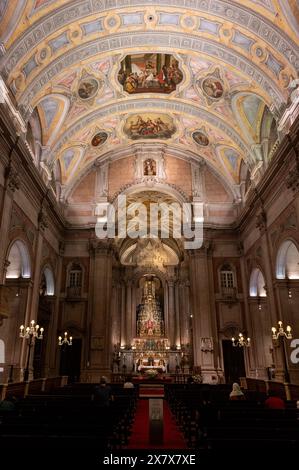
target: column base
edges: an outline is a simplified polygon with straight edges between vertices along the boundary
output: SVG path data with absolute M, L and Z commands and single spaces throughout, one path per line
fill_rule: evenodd
M 202 372 L 203 382 L 201 383 L 211 384 L 215 384 L 224 383 L 225 381 L 223 371 L 214 369 L 215 368 L 202 368 Z

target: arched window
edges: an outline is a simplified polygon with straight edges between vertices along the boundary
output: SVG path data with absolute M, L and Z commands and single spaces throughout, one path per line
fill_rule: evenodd
M 0 340 L 0 372 L 3 372 L 4 370 L 4 368 L 2 367 L 5 363 L 5 344 L 3 340 L 1 338 Z
M 55 292 L 55 288 L 54 277 L 52 270 L 48 267 L 45 267 L 43 273 L 41 283 L 41 290 L 43 291 L 43 295 L 52 296 L 53 296 Z
M 31 271 L 29 254 L 26 246 L 22 240 L 16 240 L 12 245 L 9 252 L 8 259 L 9 264 L 7 270 L 6 274 L 6 278 L 17 278 L 21 277 L 26 278 L 31 278 Z
M 82 283 L 83 275 L 83 270 L 80 264 L 78 263 L 72 263 L 69 270 L 67 287 L 68 295 L 69 296 L 74 296 L 76 297 L 81 296 Z
M 276 265 L 276 279 L 284 279 L 286 278 L 291 279 L 299 279 L 299 253 L 298 249 L 294 243 L 290 239 L 283 242 L 278 251 Z
M 250 278 L 250 284 L 249 291 L 250 297 L 267 297 L 265 282 L 263 274 L 260 269 L 256 268 L 252 271 Z

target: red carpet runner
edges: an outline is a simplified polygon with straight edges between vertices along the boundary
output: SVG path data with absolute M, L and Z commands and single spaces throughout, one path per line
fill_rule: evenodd
M 139 399 L 138 401 L 134 424 L 133 425 L 131 437 L 129 441 L 128 449 L 188 449 L 182 434 L 179 430 L 171 413 L 168 405 L 165 400 L 163 404 L 164 422 L 164 443 L 161 445 L 153 445 L 149 443 L 149 403 L 147 399 Z

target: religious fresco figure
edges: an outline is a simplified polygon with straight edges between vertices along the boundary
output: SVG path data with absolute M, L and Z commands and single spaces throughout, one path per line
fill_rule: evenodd
M 207 136 L 204 132 L 200 131 L 195 131 L 192 135 L 193 138 L 195 142 L 199 145 L 204 146 L 208 146 L 209 144 L 209 140 Z
M 224 88 L 222 82 L 218 79 L 213 77 L 209 77 L 205 79 L 204 79 L 202 83 L 202 88 L 204 92 L 208 97 L 213 99 L 216 100 L 220 99 L 223 95 L 224 91 Z
M 144 115 L 138 115 L 127 118 L 126 122 L 124 126 L 124 131 L 126 135 L 130 138 L 134 140 L 141 139 L 168 139 L 176 132 L 176 128 L 171 117 L 167 115 L 163 115 L 151 113 Z
M 95 96 L 99 88 L 99 82 L 94 78 L 87 78 L 82 80 L 79 84 L 78 91 L 78 96 L 83 100 L 87 100 Z
M 107 133 L 103 132 L 97 132 L 99 133 L 95 134 L 91 141 L 92 146 L 96 147 L 103 144 L 107 139 L 108 136 Z
M 183 72 L 179 67 L 179 63 L 172 54 L 150 53 L 143 53 L 141 54 L 127 55 L 121 62 L 121 67 L 118 73 L 118 81 L 123 87 L 124 91 L 131 94 L 152 92 L 153 93 L 161 93 L 168 94 L 176 90 L 177 85 L 183 81 Z
M 144 161 L 144 176 L 156 176 L 156 161 L 152 159 L 148 159 Z

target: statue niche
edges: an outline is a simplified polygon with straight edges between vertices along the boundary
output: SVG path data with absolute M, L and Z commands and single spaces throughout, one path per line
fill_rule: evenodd
M 156 176 L 156 161 L 153 159 L 146 159 L 144 162 L 144 176 Z

